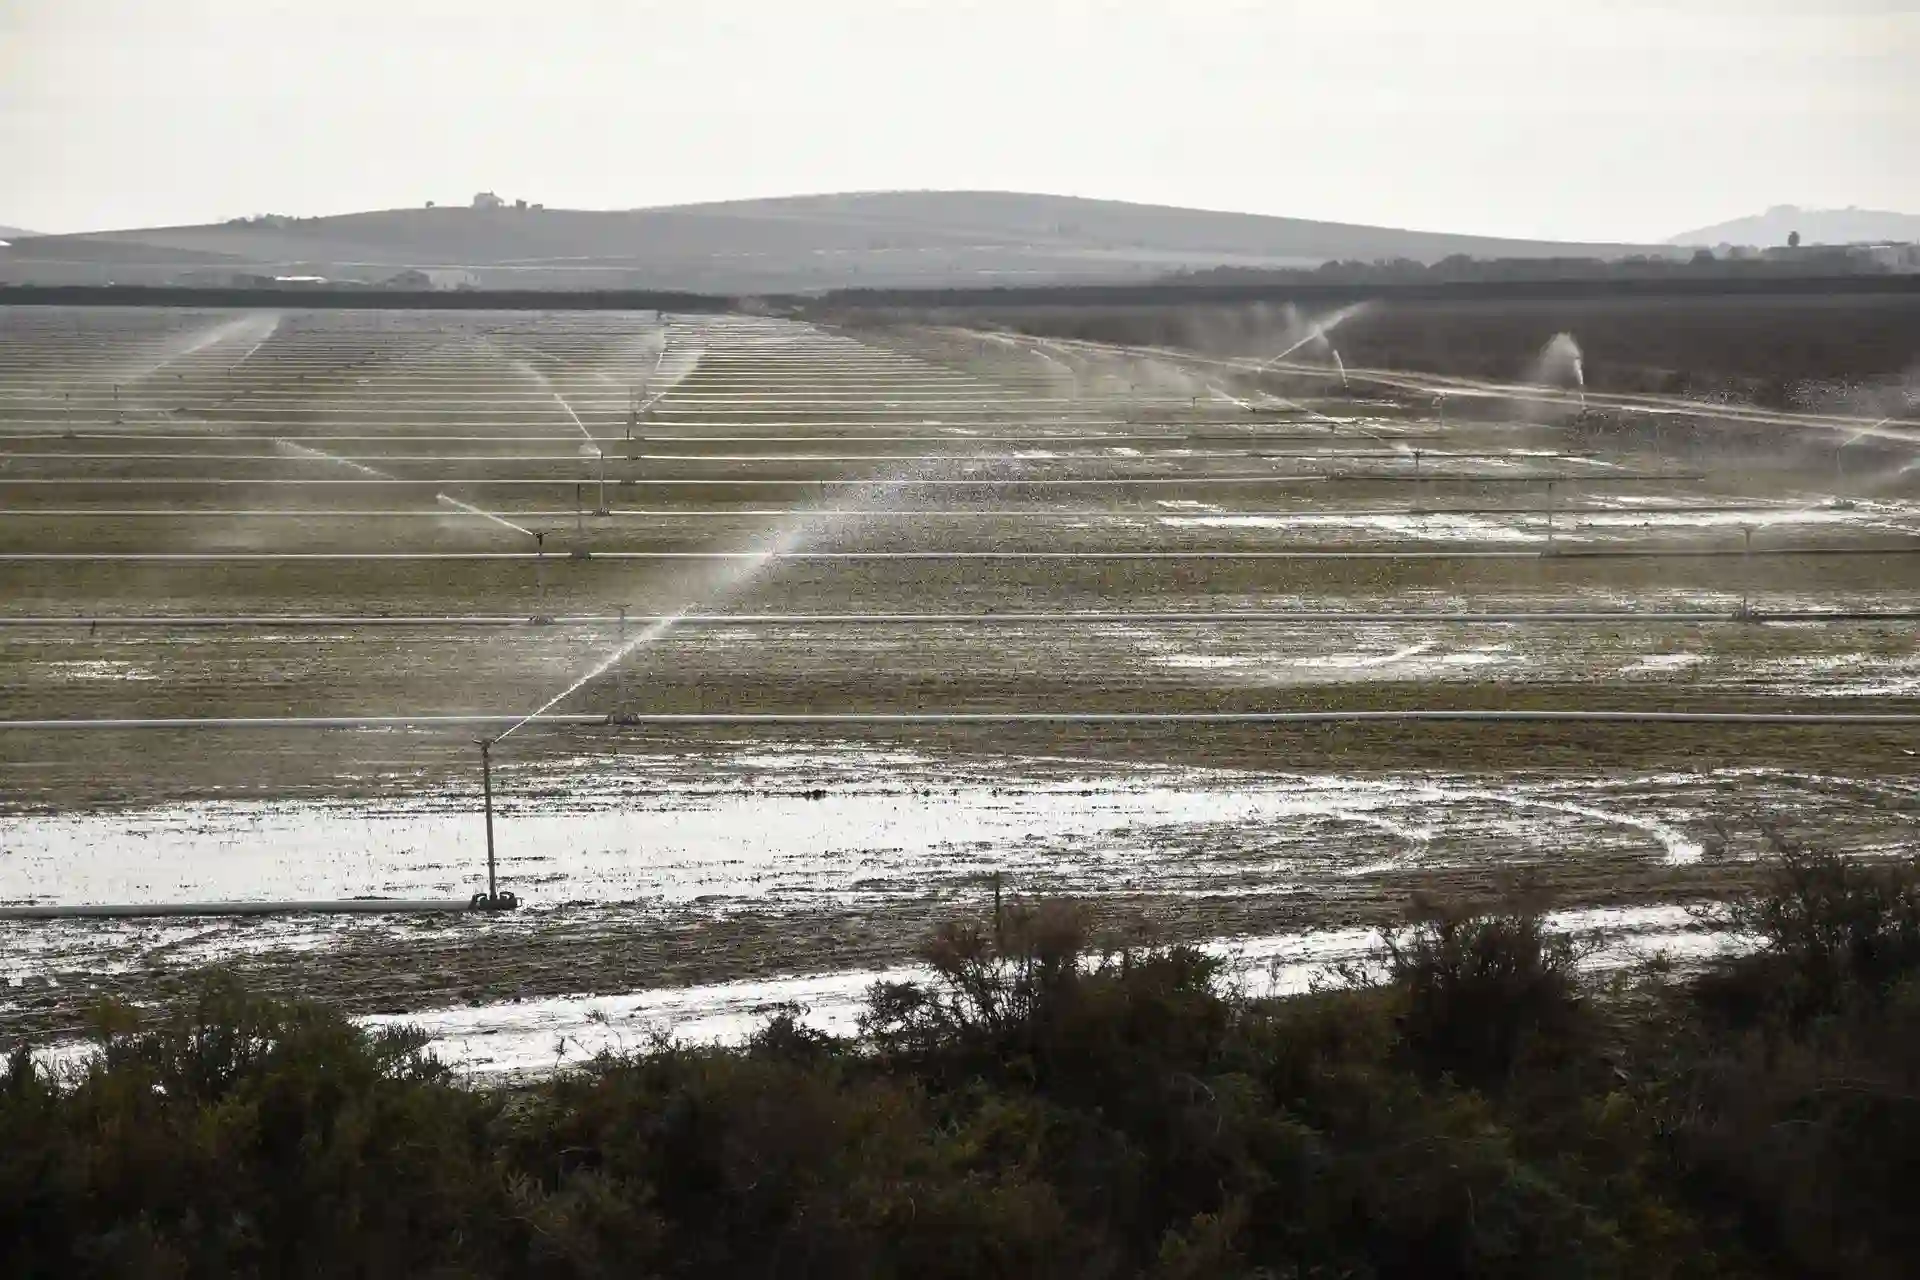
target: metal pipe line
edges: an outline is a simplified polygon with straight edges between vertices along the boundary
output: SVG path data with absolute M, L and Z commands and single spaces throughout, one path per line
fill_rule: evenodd
M 1290 483 L 1537 484 L 1591 485 L 1596 484 L 1697 482 L 1705 480 L 1704 473 L 1634 472 L 1615 471 L 1575 474 L 1534 474 L 1398 471 L 1374 473 L 1346 472 L 1244 475 L 982 478 L 920 478 L 890 481 L 885 477 L 620 477 L 620 487 L 842 487 L 911 489 L 937 487 L 987 489 L 1073 487 L 1165 487 L 1284 484 Z M 38 477 L 0 476 L 0 487 L 124 485 L 157 486 L 405 486 L 435 488 L 455 485 L 490 486 L 564 485 L 576 482 L 573 477 L 439 477 L 435 478 L 215 477 L 167 476 Z
M 1895 546 L 1817 547 L 1575 548 L 1543 548 L 1532 550 L 1415 549 L 1409 550 L 1153 550 L 1130 551 L 970 550 L 807 552 L 578 550 L 544 554 L 537 551 L 375 552 L 0 552 L 0 563 L 140 563 L 163 564 L 226 563 L 459 562 L 516 561 L 775 561 L 798 562 L 920 561 L 1188 561 L 1426 560 L 1487 561 L 1904 556 L 1920 554 L 1920 541 Z
M 1174 610 L 971 613 L 849 613 L 480 615 L 327 615 L 323 614 L 251 615 L 0 615 L 0 628 L 58 628 L 69 627 L 218 629 L 375 627 L 418 628 L 451 627 L 504 628 L 535 626 L 648 626 L 669 621 L 679 627 L 789 626 L 1000 626 L 1146 623 L 1178 625 L 1348 623 L 1444 625 L 1668 623 L 1672 624 L 1866 622 L 1920 620 L 1920 610 L 1662 611 L 1518 611 L 1448 612 L 1303 610 L 1180 611 Z
M 192 917 L 237 917 L 294 914 L 391 914 L 462 913 L 479 909 L 469 900 L 346 899 L 279 902 L 238 902 L 228 901 L 189 903 L 40 905 L 36 906 L 0 906 L 0 920 L 44 921 L 63 919 L 130 919 Z
M 1439 722 L 1485 723 L 1733 724 L 1781 726 L 1920 726 L 1920 712 L 1829 713 L 1664 711 L 1399 709 L 1250 712 L 809 712 L 658 713 L 579 715 L 547 714 L 535 718 L 537 723 L 606 727 L 693 726 L 1009 725 L 1306 724 Z M 134 718 L 0 720 L 0 731 L 264 729 L 287 728 L 356 729 L 414 726 L 455 727 L 519 723 L 527 718 L 513 715 L 442 715 L 434 716 Z

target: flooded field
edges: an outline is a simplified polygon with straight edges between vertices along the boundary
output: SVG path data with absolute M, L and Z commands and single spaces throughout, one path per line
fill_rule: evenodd
M 461 1044 L 497 1032 L 519 1047 L 461 1059 L 519 1070 L 583 1027 L 589 1005 L 715 1034 L 769 1001 L 798 999 L 845 1018 L 851 990 L 906 964 L 929 925 L 1008 891 L 1083 897 L 1107 928 L 1302 960 L 1305 937 L 1362 937 L 1419 890 L 1476 894 L 1531 883 L 1571 912 L 1645 912 L 1628 931 L 1681 939 L 1678 909 L 1740 884 L 1772 831 L 1862 853 L 1911 849 L 1920 812 L 1920 724 L 1824 722 L 1826 714 L 1920 715 L 1920 427 L 1902 421 L 1688 412 L 1680 402 L 1583 395 L 1563 378 L 1527 388 L 1253 360 L 1237 363 L 931 328 L 849 333 L 784 320 L 618 313 L 232 312 L 0 309 L 0 905 L 463 897 L 485 887 L 477 744 L 541 707 L 607 722 L 524 726 L 494 747 L 500 882 L 525 905 L 511 915 L 0 922 L 0 1030 L 63 1031 L 98 994 L 160 999 L 208 964 L 240 966 L 262 988 L 318 994 L 367 1017 L 418 1017 Z M 1489 721 L 1232 724 L 1195 718 L 1235 712 L 1496 712 Z M 1156 722 L 940 723 L 943 713 L 1161 714 Z M 810 725 L 673 726 L 645 717 L 719 712 L 828 717 Z M 325 728 L 302 719 L 453 715 L 475 724 Z M 1632 721 L 1670 710 L 1799 718 L 1737 726 Z M 1609 724 L 1507 721 L 1499 713 L 1618 711 Z M 930 716 L 913 726 L 831 721 L 836 714 Z M 98 719 L 229 722 L 87 728 Z

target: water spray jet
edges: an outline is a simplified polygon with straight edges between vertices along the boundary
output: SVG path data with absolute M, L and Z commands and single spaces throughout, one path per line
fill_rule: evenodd
M 454 498 L 444 493 L 437 493 L 433 496 L 437 502 L 453 508 L 461 512 L 492 522 L 529 538 L 538 538 L 533 531 L 500 516 Z
M 1544 381 L 1558 377 L 1570 377 L 1576 390 L 1580 410 L 1584 413 L 1588 409 L 1584 371 L 1584 354 L 1578 343 L 1570 333 L 1562 332 L 1555 335 L 1542 349 L 1536 363 L 1536 381 Z
M 1316 342 L 1326 343 L 1329 332 L 1349 319 L 1366 309 L 1367 304 L 1363 302 L 1341 308 L 1322 320 L 1313 322 L 1306 334 L 1256 368 L 1255 373 L 1263 372 L 1304 348 Z M 1344 378 L 1344 366 L 1342 366 L 1343 382 Z

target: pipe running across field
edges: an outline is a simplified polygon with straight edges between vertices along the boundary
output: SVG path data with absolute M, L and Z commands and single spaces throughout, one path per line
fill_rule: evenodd
M 1016 489 L 1021 488 L 1234 486 L 1345 483 L 1474 484 L 1542 484 L 1587 485 L 1700 482 L 1707 478 L 1704 473 L 1612 471 L 1586 473 L 1440 472 L 1296 472 L 1235 475 L 919 478 L 901 483 L 900 488 Z M 566 485 L 576 482 L 566 477 L 327 478 L 154 476 L 38 477 L 0 475 L 0 488 L 109 485 L 172 486 L 410 487 L 436 489 L 465 484 L 478 487 Z M 754 487 L 872 488 L 873 478 L 825 477 L 672 477 L 644 476 L 619 478 L 621 488 Z
M 992 725 L 1325 724 L 1362 723 L 1732 724 L 1787 727 L 1814 726 L 1920 726 L 1920 712 L 1831 713 L 1670 711 L 1397 709 L 1247 712 L 732 712 L 476 715 L 47 719 L 0 720 L 0 731 L 40 732 L 97 730 L 366 729 L 416 726 L 441 727 L 534 723 L 598 727 Z
M 66 919 L 134 919 L 190 917 L 234 917 L 303 914 L 446 914 L 490 909 L 476 906 L 470 899 L 426 900 L 380 899 L 348 899 L 277 902 L 231 902 L 45 905 L 41 906 L 0 906 L 0 920 L 44 921 Z
M 550 559 L 624 561 L 784 561 L 807 562 L 924 561 L 1032 562 L 1037 561 L 1278 561 L 1362 560 L 1379 561 L 1506 561 L 1685 558 L 1739 558 L 1901 556 L 1920 554 L 1919 540 L 1898 545 L 1850 547 L 1821 546 L 1801 547 L 1544 547 L 1529 550 L 1429 549 L 1387 550 L 1333 549 L 1265 550 L 1125 550 L 1101 551 L 1017 550 L 835 551 L 651 551 L 574 549 L 554 557 L 533 552 L 0 552 L 0 563 L 147 563 L 151 564 L 542 561 Z
M 1672 623 L 1676 624 L 1872 622 L 1920 620 L 1920 610 L 1861 610 L 1705 611 L 1470 611 L 1440 612 L 1319 610 L 998 612 L 994 613 L 770 613 L 736 614 L 400 615 L 315 614 L 0 616 L 0 628 L 161 628 L 206 629 L 382 627 L 409 628 L 510 628 L 534 626 L 647 626 L 673 618 L 678 627 L 855 626 L 976 626 L 1077 625 L 1114 623 L 1191 625 L 1379 623 L 1417 625 Z

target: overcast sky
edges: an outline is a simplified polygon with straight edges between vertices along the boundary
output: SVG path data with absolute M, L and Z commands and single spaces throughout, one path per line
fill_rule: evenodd
M 1663 3 L 1430 0 L 1081 0 L 300 0 L 0 0 L 0 223 L 57 231 L 205 221 L 258 212 L 309 214 L 465 200 L 481 188 L 561 206 L 606 208 L 834 190 L 973 188 L 1026 190 L 1463 232 L 1608 241 L 1648 241 L 1778 204 L 1920 209 L 1920 0 L 1667 0 Z

